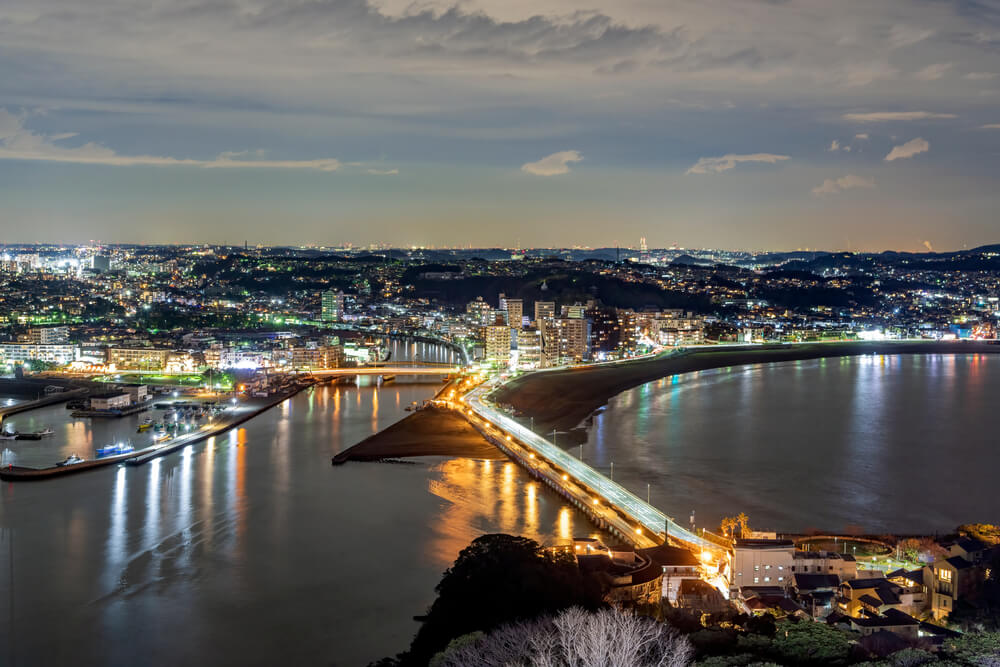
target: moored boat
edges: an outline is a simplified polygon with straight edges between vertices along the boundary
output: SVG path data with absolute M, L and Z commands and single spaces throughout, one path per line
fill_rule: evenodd
M 56 464 L 57 467 L 61 467 L 81 463 L 85 460 L 81 458 L 74 454 L 72 454 L 66 459 Z

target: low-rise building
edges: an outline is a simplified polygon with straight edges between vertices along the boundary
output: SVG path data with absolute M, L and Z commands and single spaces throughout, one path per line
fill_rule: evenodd
M 21 363 L 35 361 L 41 361 L 54 364 L 63 365 L 70 363 L 77 358 L 77 346 L 66 344 L 3 343 L 0 347 L 0 361 L 8 363 Z
M 945 556 L 936 560 L 930 567 L 925 569 L 925 575 L 931 599 L 930 604 L 931 614 L 935 620 L 940 620 L 948 616 L 954 609 L 957 602 L 975 590 L 983 581 L 985 573 L 984 563 L 990 550 L 988 546 L 973 538 L 961 537 L 960 538 L 942 543 L 947 552 Z
M 693 552 L 687 549 L 664 545 L 641 550 L 642 554 L 648 557 L 662 569 L 662 595 L 672 604 L 677 604 L 682 582 L 690 580 L 701 580 L 702 572 L 702 565 Z
M 791 571 L 796 574 L 836 574 L 841 581 L 853 579 L 858 576 L 857 567 L 857 562 L 853 555 L 836 553 L 831 551 L 807 551 L 795 550 L 794 555 L 794 560 Z
M 732 569 L 733 575 L 730 585 L 731 592 L 735 592 L 744 587 L 751 586 L 768 586 L 787 587 L 791 585 L 792 572 L 791 568 L 794 563 L 795 546 L 793 540 L 773 539 L 737 539 L 735 543 Z
M 112 411 L 127 408 L 131 405 L 132 401 L 130 394 L 126 391 L 113 391 L 90 396 L 90 408 L 93 410 Z

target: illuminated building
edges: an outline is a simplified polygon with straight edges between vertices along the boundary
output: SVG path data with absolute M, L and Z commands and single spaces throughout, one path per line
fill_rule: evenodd
M 502 324 L 496 324 L 485 327 L 485 356 L 487 361 L 501 366 L 509 363 L 511 348 L 511 330 L 509 326 Z
M 321 300 L 321 320 L 329 322 L 332 321 L 338 321 L 342 318 L 344 310 L 344 293 L 339 291 L 327 290 L 322 293 Z
M 507 313 L 507 322 L 509 327 L 516 329 L 521 329 L 523 318 L 523 301 L 520 299 L 504 299 L 504 307 Z

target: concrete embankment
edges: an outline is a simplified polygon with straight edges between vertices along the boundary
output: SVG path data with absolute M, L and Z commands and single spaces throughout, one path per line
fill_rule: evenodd
M 53 478 L 123 463 L 127 465 L 140 465 L 155 458 L 169 454 L 183 447 L 200 442 L 231 430 L 293 396 L 313 384 L 309 383 L 297 386 L 267 399 L 254 399 L 254 402 L 246 404 L 247 408 L 228 419 L 220 422 L 209 429 L 201 430 L 180 437 L 170 442 L 126 454 L 85 461 L 68 465 L 58 465 L 46 468 L 34 468 L 11 466 L 0 468 L 0 480 L 9 481 L 35 481 Z
M 46 406 L 62 403 L 77 398 L 85 396 L 88 392 L 82 389 L 59 392 L 44 396 L 35 400 L 20 403 L 0 409 L 0 424 L 5 419 L 10 416 Z
M 945 342 L 923 341 L 902 342 L 886 341 L 742 346 L 732 345 L 692 348 L 685 353 L 619 363 L 577 367 L 563 370 L 530 373 L 505 384 L 491 397 L 496 403 L 511 405 L 519 413 L 533 417 L 537 432 L 573 430 L 613 397 L 627 390 L 671 375 L 731 366 L 870 354 L 1000 354 L 1000 344 L 989 342 Z

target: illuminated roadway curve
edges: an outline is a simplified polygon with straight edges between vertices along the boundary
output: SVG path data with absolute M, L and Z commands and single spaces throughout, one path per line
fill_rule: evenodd
M 557 466 L 654 534 L 663 534 L 666 527 L 671 538 L 713 552 L 721 550 L 719 546 L 680 526 L 659 510 L 639 498 L 591 467 L 493 407 L 483 396 L 487 388 L 484 384 L 465 396 L 465 403 L 481 417 L 515 437 L 542 457 Z

